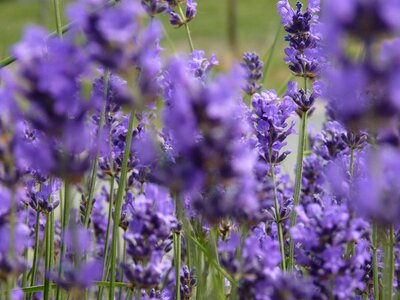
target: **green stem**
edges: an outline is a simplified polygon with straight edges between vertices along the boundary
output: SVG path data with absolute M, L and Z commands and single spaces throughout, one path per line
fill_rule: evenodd
M 384 300 L 391 300 L 393 296 L 393 285 L 395 266 L 395 262 L 394 247 L 395 241 L 394 230 L 394 226 L 393 224 L 389 226 L 388 234 L 388 238 L 385 245 L 387 248 L 385 252 L 386 258 L 385 256 L 384 275 L 385 277 L 383 281 L 384 285 Z
M 115 284 L 116 274 L 116 251 L 118 235 L 118 230 L 120 221 L 120 217 L 127 176 L 129 155 L 131 150 L 132 138 L 135 116 L 134 112 L 131 112 L 129 120 L 128 132 L 127 134 L 123 160 L 122 164 L 121 175 L 118 188 L 116 201 L 115 205 L 115 209 L 113 227 L 112 235 L 111 254 L 111 277 L 109 293 L 109 299 L 114 299 Z
M 59 0 L 55 0 L 53 1 L 54 5 L 55 14 L 56 24 L 56 32 L 59 37 L 62 38 L 63 33 L 63 29 L 61 19 L 61 13 L 60 4 Z
M 350 159 L 349 171 L 350 175 L 350 193 L 352 193 L 352 185 L 354 169 L 354 148 L 351 148 Z M 348 245 L 347 248 L 346 258 L 348 259 L 351 257 L 355 255 L 355 241 L 351 241 Z
M 277 193 L 276 182 L 275 177 L 275 173 L 273 164 L 271 164 L 270 170 L 273 183 L 274 195 L 274 202 L 275 214 L 276 222 L 278 230 L 278 235 L 280 247 L 281 257 L 282 261 L 281 262 L 281 267 L 283 272 L 286 272 L 286 263 L 285 246 L 285 242 L 283 236 L 282 219 L 281 221 L 279 212 L 280 211 Z
M 377 253 L 378 243 L 378 227 L 376 223 L 373 223 L 372 234 L 372 239 L 373 259 L 373 274 L 374 288 L 373 286 L 374 292 L 374 299 L 379 299 L 379 282 L 378 259 Z
M 180 294 L 180 279 L 181 259 L 181 233 L 178 231 L 174 233 L 174 255 L 175 275 L 175 284 L 176 288 L 175 293 L 175 299 L 181 299 Z
M 44 292 L 44 299 L 50 299 L 50 290 L 51 282 L 48 275 L 51 270 L 52 257 L 51 254 L 51 242 L 52 244 L 51 235 L 52 232 L 51 227 L 51 213 L 46 214 L 46 226 L 45 231 L 46 237 L 45 235 L 46 244 L 46 248 L 45 267 L 45 271 Z
M 350 161 L 349 171 L 350 173 L 350 179 L 352 180 L 354 172 L 354 148 L 351 148 Z
M 60 261 L 58 275 L 61 276 L 62 272 L 63 262 L 65 254 L 65 233 L 68 226 L 70 214 L 71 207 L 70 188 L 70 184 L 68 180 L 66 180 L 64 184 L 64 205 L 63 209 L 62 230 L 62 240 L 60 248 Z M 56 299 L 59 300 L 61 296 L 61 290 L 59 286 L 57 286 Z
M 127 244 L 126 246 L 126 241 L 124 238 L 123 245 L 123 252 L 122 263 L 125 263 L 126 261 L 126 250 Z M 121 278 L 120 280 L 123 281 L 124 276 L 123 271 L 121 266 L 119 269 L 119 271 Z M 119 300 L 122 300 L 122 297 L 123 287 L 120 287 L 119 292 Z
M 190 29 L 188 23 L 188 19 L 187 21 L 184 13 L 180 4 L 178 2 L 178 6 L 180 14 L 183 20 L 185 20 L 185 22 L 184 24 L 188 40 L 191 51 L 192 53 L 195 50 L 192 39 Z
M 16 202 L 15 191 L 14 188 L 11 192 L 11 203 L 9 219 L 10 229 L 10 236 L 9 247 L 8 251 L 10 258 L 14 258 L 15 256 L 15 237 L 16 221 L 16 217 L 17 209 Z
M 88 227 L 92 208 L 93 206 L 93 201 L 96 182 L 99 156 L 98 149 L 96 152 L 91 175 L 89 194 L 85 216 L 84 223 L 85 227 Z M 107 103 L 109 80 L 110 73 L 108 69 L 104 70 L 103 82 L 104 86 L 103 91 L 103 106 L 101 112 L 98 130 L 97 142 L 97 146 L 100 147 L 102 135 L 103 135 L 103 130 L 105 119 L 105 115 Z
M 114 193 L 114 185 L 115 179 L 113 174 L 110 180 L 110 196 L 109 203 L 108 216 L 108 220 L 106 234 L 103 253 L 103 261 L 102 276 L 102 280 L 105 281 L 107 280 L 109 268 L 109 264 L 110 260 L 108 258 L 108 248 L 109 242 L 110 228 L 112 216 L 112 212 Z M 101 300 L 102 298 L 104 288 L 103 287 L 99 287 L 98 298 L 96 299 Z
M 294 193 L 293 206 L 291 214 L 290 223 L 290 229 L 296 224 L 297 218 L 297 214 L 296 209 L 299 204 L 300 199 L 301 187 L 302 175 L 303 167 L 304 149 L 306 137 L 307 119 L 307 112 L 303 112 L 301 118 L 299 137 L 298 143 L 297 156 L 296 171 Z M 288 269 L 293 269 L 294 265 L 294 243 L 292 239 L 290 239 L 289 256 L 289 260 Z
M 27 268 L 24 268 L 24 271 L 22 277 L 22 287 L 26 287 L 28 284 L 28 276 Z M 28 228 L 29 220 L 28 207 L 26 204 L 25 209 L 26 217 L 25 222 L 25 224 Z M 24 260 L 27 261 L 28 261 L 28 251 L 27 247 L 24 251 Z
M 34 285 L 36 281 L 36 277 L 38 264 L 39 242 L 39 237 L 40 227 L 39 229 L 40 221 L 40 212 L 38 211 L 36 211 L 35 230 L 35 239 L 34 252 L 32 268 L 31 279 L 31 286 L 35 286 Z

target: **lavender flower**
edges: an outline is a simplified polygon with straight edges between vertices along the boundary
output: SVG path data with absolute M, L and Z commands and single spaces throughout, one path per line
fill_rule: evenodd
M 365 242 L 361 239 L 367 234 L 367 226 L 366 222 L 360 219 L 352 219 L 344 206 L 336 206 L 327 196 L 321 204 L 309 204 L 307 207 L 298 207 L 299 219 L 300 223 L 291 229 L 291 234 L 294 241 L 300 245 L 297 254 L 297 262 L 302 266 L 307 268 L 315 286 L 317 286 L 322 299 L 327 299 L 331 296 L 335 296 L 339 299 L 346 299 L 352 295 L 356 289 L 363 290 L 365 287 L 362 281 L 364 271 L 363 266 L 366 262 L 369 256 L 364 246 Z M 344 259 L 347 244 L 352 241 L 358 242 L 355 255 L 348 260 Z
M 131 206 L 129 227 L 124 236 L 127 244 L 127 253 L 131 260 L 129 263 L 123 263 L 122 267 L 127 278 L 134 286 L 138 286 L 144 288 L 157 287 L 161 282 L 161 276 L 169 266 L 169 262 L 163 260 L 166 249 L 170 249 L 170 242 L 169 238 L 177 224 L 175 219 L 172 214 L 173 208 L 171 201 L 166 192 L 150 185 L 145 187 L 145 195 L 141 195 L 135 198 Z M 155 194 L 159 198 L 152 198 Z
M 290 5 L 288 0 L 283 0 L 278 2 L 278 10 L 282 18 L 281 22 L 284 26 L 285 30 L 289 34 L 284 38 L 289 44 L 290 48 L 286 48 L 285 51 L 286 56 L 285 61 L 289 66 L 289 69 L 297 76 L 313 79 L 319 75 L 324 59 L 324 58 L 320 50 L 319 39 L 320 41 L 319 33 L 317 28 L 318 18 L 316 14 L 320 11 L 319 1 L 310 1 L 307 9 L 303 12 L 303 6 L 301 2 L 296 3 L 297 10 L 294 10 Z
M 248 95 L 252 95 L 257 92 L 261 91 L 262 85 L 258 82 L 262 79 L 263 63 L 255 52 L 250 53 L 244 53 L 243 58 L 244 62 L 241 64 L 246 73 L 246 83 L 243 89 Z
M 142 0 L 141 3 L 144 8 L 149 15 L 153 17 L 158 14 L 159 14 L 163 13 L 167 11 L 169 7 L 168 3 L 164 0 Z
M 189 22 L 196 16 L 197 12 L 197 3 L 192 0 L 186 0 L 186 9 L 185 14 L 184 16 L 180 14 L 180 10 L 178 13 L 174 10 L 175 7 L 179 5 L 180 0 L 176 1 L 176 0 L 169 1 L 167 0 L 170 4 L 170 8 L 168 12 L 170 16 L 170 21 L 171 25 L 178 27 L 180 27 L 188 23 Z
M 204 81 L 206 80 L 209 74 L 213 68 L 219 64 L 219 63 L 215 55 L 216 54 L 211 54 L 211 56 L 209 60 L 205 57 L 205 52 L 201 50 L 195 50 L 190 54 L 188 62 L 188 68 L 191 73 L 196 77 Z

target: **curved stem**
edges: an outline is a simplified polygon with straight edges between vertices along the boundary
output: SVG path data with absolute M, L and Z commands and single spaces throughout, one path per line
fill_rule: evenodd
M 114 299 L 116 273 L 116 255 L 117 239 L 119 238 L 118 231 L 120 221 L 120 217 L 122 206 L 122 202 L 127 178 L 128 166 L 129 155 L 131 150 L 132 138 L 134 123 L 135 116 L 134 112 L 131 112 L 129 120 L 128 132 L 127 134 L 123 160 L 122 164 L 121 175 L 118 188 L 116 201 L 115 205 L 115 209 L 113 227 L 112 235 L 111 254 L 111 276 L 109 292 L 109 299 Z
M 281 267 L 283 272 L 286 272 L 286 258 L 284 244 L 285 242 L 283 236 L 282 220 L 280 218 L 279 209 L 280 211 L 279 204 L 277 194 L 276 182 L 275 177 L 275 173 L 273 164 L 271 164 L 270 170 L 273 183 L 274 195 L 274 205 L 276 222 L 278 230 L 278 234 L 280 249 L 282 262 L 281 260 Z
M 299 204 L 300 199 L 301 187 L 302 175 L 303 167 L 304 149 L 306 137 L 307 119 L 307 112 L 303 112 L 301 118 L 299 137 L 298 143 L 297 154 L 296 172 L 295 181 L 294 193 L 293 206 L 291 214 L 290 223 L 290 229 L 296 224 L 297 218 L 297 214 L 296 209 Z M 289 256 L 289 260 L 288 269 L 292 269 L 294 266 L 294 244 L 292 239 L 290 239 Z
M 185 24 L 184 25 L 185 27 L 188 40 L 191 51 L 192 53 L 195 49 L 193 43 L 189 26 L 184 13 L 180 4 L 178 2 L 178 6 L 180 14 L 183 20 L 185 20 Z
M 85 216 L 84 223 L 85 227 L 89 227 L 89 223 L 91 212 L 93 205 L 94 192 L 96 183 L 99 155 L 99 151 L 97 148 L 96 152 L 92 170 L 90 183 L 89 194 Z M 109 80 L 110 73 L 108 69 L 105 68 L 103 78 L 103 104 L 101 112 L 98 130 L 97 143 L 97 147 L 100 148 L 101 139 L 103 134 L 103 130 L 105 119 L 105 115 L 107 103 Z

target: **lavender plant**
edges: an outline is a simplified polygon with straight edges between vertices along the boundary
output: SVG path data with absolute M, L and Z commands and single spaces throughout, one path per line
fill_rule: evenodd
M 283 66 L 287 65 L 293 79 L 282 83 L 286 91 L 264 90 L 279 36 L 279 30 L 265 61 L 255 52 L 247 52 L 228 68 L 216 56 L 194 48 L 189 24 L 197 19 L 197 2 L 190 0 L 80 0 L 66 8 L 70 24 L 63 30 L 59 0 L 54 0 L 56 35 L 36 26 L 27 27 L 21 40 L 12 49 L 12 57 L 1 62 L 0 109 L 0 299 L 171 299 L 180 300 L 223 299 L 287 300 L 296 299 L 395 299 L 399 298 L 399 217 L 400 211 L 398 170 L 400 166 L 399 85 L 400 5 L 397 0 L 325 0 L 311 0 L 291 6 L 288 0 L 277 1 L 277 10 L 286 33 Z M 185 27 L 191 53 L 170 53 L 162 48 L 165 16 L 173 27 Z M 326 112 L 320 131 L 308 130 L 315 110 Z M 296 165 L 291 165 L 289 156 L 297 154 Z M 292 149 L 292 139 L 298 139 L 297 149 Z

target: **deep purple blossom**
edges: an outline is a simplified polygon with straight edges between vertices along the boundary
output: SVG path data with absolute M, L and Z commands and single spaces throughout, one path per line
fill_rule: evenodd
M 244 61 L 241 65 L 245 72 L 246 82 L 243 89 L 248 95 L 252 95 L 255 93 L 260 91 L 262 87 L 262 84 L 260 84 L 263 74 L 263 63 L 255 52 L 249 53 L 243 53 L 243 61 Z
M 296 11 L 291 7 L 288 0 L 283 0 L 278 2 L 278 11 L 282 18 L 281 22 L 284 26 L 285 30 L 288 34 L 285 39 L 289 44 L 290 47 L 285 49 L 285 62 L 289 65 L 289 69 L 297 76 L 311 79 L 315 79 L 320 73 L 320 71 L 325 60 L 320 48 L 320 33 L 318 27 L 318 18 L 317 14 L 320 9 L 319 0 L 314 0 L 310 1 L 307 9 L 303 11 L 303 5 L 300 1 L 296 3 Z

